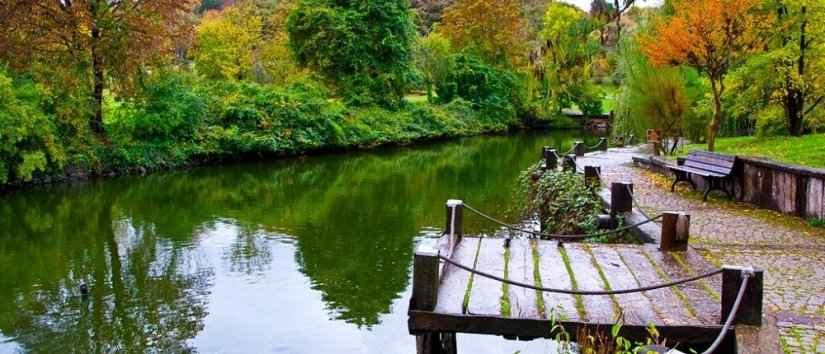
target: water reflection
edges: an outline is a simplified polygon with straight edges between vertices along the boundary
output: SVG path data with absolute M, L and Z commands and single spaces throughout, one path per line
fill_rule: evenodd
M 555 133 L 473 138 L 452 143 L 197 169 L 143 177 L 127 177 L 72 186 L 56 186 L 20 192 L 0 198 L 0 351 L 74 352 L 305 352 L 309 353 L 410 352 L 413 345 L 406 332 L 406 305 L 414 237 L 442 226 L 444 216 L 443 201 L 458 196 L 484 209 L 502 211 L 510 209 L 513 182 L 518 172 L 537 159 L 541 145 L 553 144 L 566 151 L 573 134 Z M 492 226 L 468 217 L 469 231 L 492 231 Z M 88 284 L 88 295 L 83 295 L 80 284 Z

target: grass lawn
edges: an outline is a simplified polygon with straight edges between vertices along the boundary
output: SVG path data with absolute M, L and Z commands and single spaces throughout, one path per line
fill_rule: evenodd
M 777 161 L 817 168 L 825 168 L 825 134 L 814 134 L 798 137 L 771 137 L 767 138 L 745 137 L 721 138 L 717 140 L 716 147 L 717 152 L 744 156 L 761 157 Z M 707 144 L 693 144 L 687 146 L 686 151 L 695 150 L 706 150 Z

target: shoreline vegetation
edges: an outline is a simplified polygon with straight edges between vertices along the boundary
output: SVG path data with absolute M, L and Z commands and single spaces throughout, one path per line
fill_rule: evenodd
M 118 101 L 108 98 L 104 102 L 105 126 L 108 140 L 103 142 L 87 139 L 81 147 L 44 135 L 43 145 L 55 144 L 55 148 L 30 160 L 24 157 L 15 174 L 26 177 L 0 183 L 0 192 L 22 189 L 30 186 L 129 174 L 145 175 L 153 172 L 229 162 L 370 149 L 382 146 L 396 146 L 529 129 L 572 129 L 580 126 L 565 116 L 541 119 L 503 107 L 475 103 L 459 98 L 444 104 L 431 103 L 410 95 L 397 108 L 351 106 L 332 96 L 322 85 L 310 80 L 299 81 L 283 87 L 250 83 L 208 82 L 186 73 L 165 73 L 147 84 L 141 100 Z M 36 101 L 40 95 L 18 91 L 38 90 L 34 83 L 21 80 L 5 80 L 6 88 L 17 100 L 16 104 L 35 117 L 45 118 L 48 114 L 38 110 L 42 102 Z M 54 134 L 53 126 L 47 125 L 41 134 Z

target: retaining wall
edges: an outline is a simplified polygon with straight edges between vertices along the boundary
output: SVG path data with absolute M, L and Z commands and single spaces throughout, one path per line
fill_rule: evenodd
M 807 218 L 816 218 L 825 219 L 825 169 L 817 169 L 782 163 L 769 160 L 749 157 L 740 157 L 735 167 L 736 179 L 736 196 L 737 200 L 753 204 L 763 208 Z M 634 157 L 634 162 L 663 174 L 670 174 L 666 167 L 674 162 L 651 156 L 652 157 Z M 705 189 L 704 180 L 700 177 L 692 177 L 700 191 Z

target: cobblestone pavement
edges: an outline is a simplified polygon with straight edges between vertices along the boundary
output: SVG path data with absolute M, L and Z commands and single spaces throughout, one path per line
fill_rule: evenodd
M 760 267 L 765 271 L 765 310 L 776 315 L 780 334 L 780 345 L 785 353 L 825 353 L 825 230 L 810 227 L 804 220 L 761 209 L 746 204 L 711 198 L 710 202 L 702 202 L 701 194 L 684 187 L 678 188 L 676 193 L 670 193 L 670 180 L 660 175 L 631 165 L 632 150 L 612 149 L 607 154 L 589 155 L 580 164 L 602 165 L 602 176 L 606 183 L 614 181 L 631 181 L 639 204 L 646 212 L 681 211 L 691 214 L 691 244 L 710 262 L 718 266 L 725 264 Z

